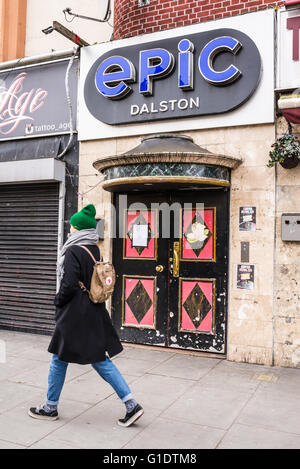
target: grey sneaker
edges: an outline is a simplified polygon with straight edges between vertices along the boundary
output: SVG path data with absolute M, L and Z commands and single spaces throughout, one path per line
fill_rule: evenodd
M 55 420 L 59 419 L 57 410 L 55 410 L 48 412 L 43 408 L 43 405 L 36 407 L 31 407 L 28 412 L 28 415 L 32 417 L 33 418 L 43 420 Z
M 142 407 L 138 404 L 137 404 L 134 409 L 130 412 L 127 412 L 124 418 L 118 420 L 118 423 L 120 426 L 127 427 L 131 425 L 139 419 L 144 413 L 144 411 Z

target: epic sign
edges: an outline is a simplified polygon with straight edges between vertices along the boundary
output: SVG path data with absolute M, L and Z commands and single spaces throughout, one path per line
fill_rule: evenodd
M 175 38 L 152 42 L 141 48 L 137 45 L 114 50 L 114 54 L 106 53 L 95 61 L 86 78 L 84 89 L 85 102 L 91 114 L 99 120 L 108 124 L 117 124 L 180 117 L 223 113 L 236 108 L 246 101 L 258 86 L 261 70 L 261 59 L 256 45 L 245 33 L 231 29 L 219 29 L 190 35 L 181 39 Z

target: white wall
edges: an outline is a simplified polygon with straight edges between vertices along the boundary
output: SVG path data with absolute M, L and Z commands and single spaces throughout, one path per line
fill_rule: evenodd
M 66 21 L 63 11 L 65 8 L 70 7 L 74 13 L 92 17 L 99 18 L 102 12 L 99 4 L 100 0 L 35 0 L 27 0 L 27 13 L 26 36 L 25 56 L 29 56 L 42 54 L 56 50 L 61 50 L 73 48 L 73 43 L 55 31 L 48 35 L 42 34 L 42 30 L 52 25 L 52 21 L 56 20 L 91 44 L 102 42 L 110 40 L 113 32 L 113 17 L 112 15 L 108 23 L 100 23 L 88 20 L 76 18 L 70 23 Z M 113 12 L 113 0 L 111 0 L 111 8 Z

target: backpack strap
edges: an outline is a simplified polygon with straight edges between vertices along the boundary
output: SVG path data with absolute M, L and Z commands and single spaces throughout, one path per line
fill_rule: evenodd
M 82 248 L 86 251 L 87 251 L 89 255 L 90 255 L 96 265 L 97 261 L 98 262 L 90 251 L 87 247 L 83 245 L 78 245 Z M 82 291 L 87 292 L 89 295 L 90 293 L 88 289 L 87 289 L 82 281 L 78 281 L 78 284 Z M 98 246 L 100 258 L 100 261 L 103 261 L 103 257 L 102 259 L 101 254 L 100 247 Z
M 80 247 L 84 249 L 84 250 L 88 252 L 89 256 L 90 255 L 94 262 L 95 264 L 99 261 L 96 261 L 95 257 L 93 255 L 87 247 L 83 245 L 80 245 Z M 101 255 L 100 247 L 98 246 L 100 258 L 100 262 L 102 260 Z

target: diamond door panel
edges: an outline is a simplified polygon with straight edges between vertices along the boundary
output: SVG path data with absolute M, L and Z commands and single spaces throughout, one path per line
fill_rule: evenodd
M 122 326 L 133 327 L 137 327 L 155 329 L 156 321 L 156 277 L 143 277 L 123 276 L 123 317 Z
M 188 261 L 215 261 L 215 208 L 207 208 L 203 209 L 196 209 L 198 210 L 184 209 L 182 216 L 182 246 L 181 251 L 182 255 L 181 259 Z
M 156 259 L 157 255 L 157 242 L 156 231 L 157 227 L 156 214 L 154 210 L 134 211 L 127 210 L 126 212 L 125 230 L 123 259 Z M 140 228 L 146 228 L 142 231 Z M 140 229 L 138 233 L 138 228 Z
M 179 331 L 182 332 L 186 331 L 190 332 L 199 333 L 203 332 L 208 333 L 214 333 L 215 313 L 215 281 L 211 279 L 180 279 L 180 293 Z

